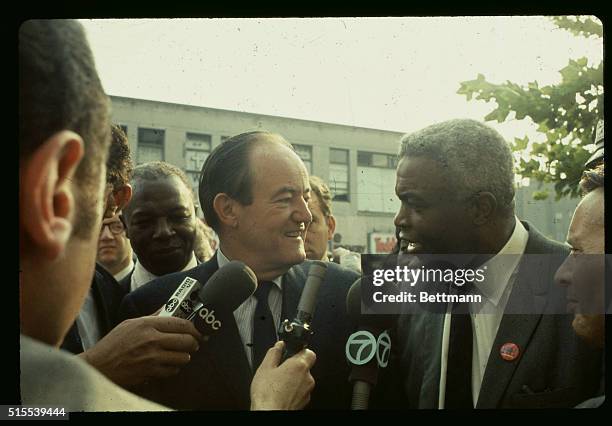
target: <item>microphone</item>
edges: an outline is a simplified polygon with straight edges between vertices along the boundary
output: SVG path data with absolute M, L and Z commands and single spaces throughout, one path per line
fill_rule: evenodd
M 204 285 L 190 277 L 186 277 L 162 310 L 159 316 L 174 316 L 193 321 L 195 326 L 204 336 L 208 336 L 219 331 L 222 327 L 222 318 L 233 311 L 249 297 L 253 294 L 257 286 L 257 279 L 253 271 L 245 263 L 238 261 L 232 261 L 215 271 Z
M 362 278 L 358 278 L 353 284 L 348 292 L 346 301 L 348 315 L 358 324 L 358 330 L 349 336 L 345 349 L 347 359 L 352 366 L 349 380 L 353 385 L 353 392 L 351 410 L 364 410 L 368 408 L 371 389 L 377 384 L 379 367 L 387 367 L 391 344 L 390 338 L 386 330 L 394 324 L 397 315 L 384 315 L 380 314 L 362 315 L 361 310 L 362 303 L 361 292 L 361 284 Z
M 326 273 L 327 263 L 322 261 L 313 261 L 312 265 L 310 266 L 307 279 L 298 304 L 296 316 L 292 322 L 286 319 L 281 323 L 279 331 L 279 337 L 285 342 L 285 346 L 280 363 L 304 349 L 308 346 L 308 341 L 313 332 L 310 327 L 316 305 L 316 301 L 319 288 L 322 283 Z

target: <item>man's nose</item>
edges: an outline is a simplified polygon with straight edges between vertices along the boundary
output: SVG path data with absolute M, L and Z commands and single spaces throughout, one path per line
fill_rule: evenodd
M 395 216 L 394 219 L 394 224 L 397 228 L 401 228 L 403 229 L 409 227 L 411 219 L 409 210 L 402 206 L 398 211 Z
M 110 240 L 114 239 L 114 236 L 110 230 L 110 227 L 107 225 L 103 225 L 102 230 L 100 234 L 100 240 Z
M 565 260 L 555 273 L 554 280 L 555 284 L 560 285 L 558 286 L 566 287 L 570 285 L 572 280 L 572 259 L 570 254 Z
M 159 218 L 156 222 L 155 231 L 153 235 L 153 238 L 162 238 L 166 237 L 171 236 L 174 232 L 172 228 L 165 217 L 161 218 Z
M 298 205 L 295 211 L 294 210 L 293 220 L 297 222 L 301 222 L 305 223 L 306 227 L 312 222 L 312 214 L 308 206 L 307 201 L 302 198 L 299 199 Z

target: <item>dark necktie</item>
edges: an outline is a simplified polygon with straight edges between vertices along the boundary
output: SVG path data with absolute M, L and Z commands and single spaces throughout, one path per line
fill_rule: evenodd
M 469 409 L 473 408 L 472 390 L 471 386 L 472 374 L 472 329 L 471 318 L 466 303 L 458 303 L 453 306 L 451 321 L 447 362 L 447 370 L 445 400 L 444 408 L 454 409 L 458 408 Z
M 257 303 L 253 319 L 253 372 L 257 369 L 261 363 L 266 353 L 277 341 L 276 331 L 273 318 L 268 301 L 268 295 L 274 283 L 267 281 L 259 283 L 254 295 L 257 300 Z

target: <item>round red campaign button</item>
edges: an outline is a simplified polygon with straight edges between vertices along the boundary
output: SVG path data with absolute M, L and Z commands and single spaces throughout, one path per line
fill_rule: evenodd
M 501 346 L 500 351 L 501 358 L 507 361 L 512 361 L 516 360 L 519 356 L 520 355 L 520 351 L 518 345 L 514 343 L 506 343 Z

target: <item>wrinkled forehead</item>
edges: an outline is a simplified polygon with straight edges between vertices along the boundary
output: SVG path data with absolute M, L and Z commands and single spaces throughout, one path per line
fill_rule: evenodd
M 250 153 L 249 162 L 253 185 L 255 190 L 262 185 L 296 185 L 299 189 L 310 188 L 308 174 L 305 165 L 298 155 L 289 147 L 281 143 L 276 143 L 269 141 L 257 143 Z
M 191 195 L 190 189 L 186 187 L 182 180 L 177 176 L 172 175 L 155 178 L 156 179 L 138 179 L 133 182 L 133 194 L 134 192 L 132 203 L 137 204 L 144 201 L 172 198 L 192 198 Z

